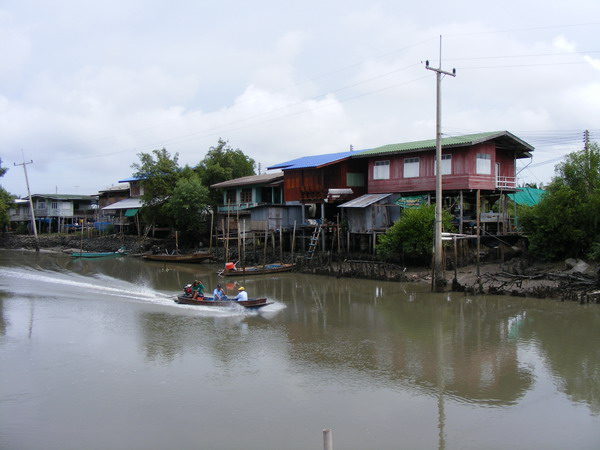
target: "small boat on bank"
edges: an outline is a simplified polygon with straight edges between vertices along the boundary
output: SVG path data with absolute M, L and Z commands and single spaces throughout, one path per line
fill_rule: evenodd
M 296 264 L 277 263 L 255 266 L 248 266 L 240 268 L 236 268 L 234 263 L 227 263 L 224 269 L 218 274 L 222 276 L 243 276 L 278 273 L 292 271 Z
M 242 301 L 230 300 L 216 300 L 212 297 L 199 297 L 194 300 L 191 296 L 181 295 L 176 297 L 174 301 L 179 304 L 183 304 L 200 306 L 223 307 L 232 307 L 238 305 L 242 306 L 245 308 L 254 309 L 263 307 L 274 303 L 273 302 L 269 302 L 267 298 L 262 298 L 250 299 Z
M 189 263 L 196 263 L 208 260 L 214 257 L 212 255 L 210 252 L 197 252 L 190 254 L 177 254 L 171 255 L 167 254 L 163 254 L 143 255 L 142 258 L 148 260 L 166 262 Z
M 119 249 L 118 251 L 114 252 L 73 252 L 70 254 L 72 258 L 99 258 L 108 257 L 123 256 L 127 255 L 127 251 L 123 249 Z

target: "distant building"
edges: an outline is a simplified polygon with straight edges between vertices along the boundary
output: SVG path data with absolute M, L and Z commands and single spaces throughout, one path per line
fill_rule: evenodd
M 30 196 L 34 206 L 34 212 L 37 228 L 40 233 L 45 232 L 62 232 L 70 230 L 82 224 L 92 223 L 96 221 L 97 217 L 97 197 L 95 196 L 60 194 L 34 194 Z M 29 197 L 15 201 L 14 205 L 9 212 L 12 229 L 20 223 L 31 223 L 31 212 L 29 204 Z

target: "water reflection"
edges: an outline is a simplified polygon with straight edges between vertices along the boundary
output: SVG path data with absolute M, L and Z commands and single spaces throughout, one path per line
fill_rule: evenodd
M 542 434 L 557 435 L 553 424 L 526 423 L 528 417 L 550 414 L 573 421 L 597 424 L 600 407 L 600 311 L 597 305 L 586 306 L 542 300 L 501 297 L 468 297 L 461 294 L 431 294 L 427 286 L 302 275 L 294 273 L 232 280 L 217 277 L 218 265 L 175 265 L 130 259 L 97 261 L 75 260 L 63 255 L 0 252 L 0 350 L 17 367 L 26 368 L 35 361 L 38 369 L 27 372 L 30 382 L 22 390 L 36 408 L 46 411 L 55 409 L 54 398 L 45 404 L 37 399 L 47 397 L 35 390 L 52 379 L 61 396 L 79 405 L 61 381 L 78 373 L 93 378 L 97 372 L 95 360 L 125 375 L 117 392 L 115 385 L 98 384 L 92 394 L 119 402 L 141 382 L 159 407 L 179 408 L 186 403 L 189 417 L 197 412 L 197 401 L 189 394 L 194 391 L 224 417 L 238 403 L 269 412 L 271 418 L 285 428 L 285 422 L 313 424 L 340 417 L 338 426 L 381 428 L 386 430 L 385 440 L 396 441 L 399 427 L 424 421 L 417 432 L 436 442 L 439 448 L 460 447 L 460 433 L 475 422 L 487 424 L 476 444 L 487 443 L 488 434 L 495 430 L 490 448 L 505 448 L 504 429 L 522 427 L 522 433 L 539 425 Z M 220 281 L 231 293 L 242 283 L 252 296 L 266 296 L 276 302 L 273 309 L 255 312 L 202 308 L 175 304 L 171 299 L 190 279 L 201 279 L 209 290 Z M 215 416 L 210 427 L 216 441 L 223 431 Z M 39 365 L 46 358 L 67 363 L 69 371 L 51 364 Z M 580 435 L 581 430 L 570 430 L 571 435 L 561 443 Z M 140 402 L 139 411 L 132 406 L 131 415 L 148 408 Z M 10 380 L 17 387 L 22 379 L 15 375 Z M 36 293 L 41 285 L 46 293 L 43 299 Z M 365 415 L 376 414 L 384 424 L 371 419 Z M 350 430 L 358 440 L 364 430 Z M 1 391 L 9 399 L 10 383 Z M 586 444 L 598 434 L 587 432 Z M 244 431 L 259 430 L 253 422 Z M 530 439 L 521 447 L 535 448 Z M 138 370 L 147 372 L 143 378 L 135 375 Z M 162 424 L 165 418 L 160 416 L 154 424 Z M 93 421 L 103 420 L 104 415 L 96 415 Z M 245 388 L 249 379 L 254 390 Z M 491 423 L 501 417 L 500 426 Z
M 540 301 L 537 308 L 531 308 L 519 326 L 518 338 L 526 342 L 535 342 L 539 351 L 543 356 L 554 376 L 557 388 L 566 393 L 574 402 L 585 402 L 594 414 L 600 414 L 600 348 L 597 336 L 598 324 L 600 324 L 600 308 L 596 305 L 580 305 L 575 308 L 561 308 L 549 313 Z M 590 327 L 596 327 L 596 338 L 590 338 Z

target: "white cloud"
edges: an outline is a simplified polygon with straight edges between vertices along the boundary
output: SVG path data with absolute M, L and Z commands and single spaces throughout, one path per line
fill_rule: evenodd
M 252 4 L 232 1 L 211 5 L 204 2 L 181 2 L 177 8 L 166 8 L 162 2 L 131 0 L 105 2 L 89 12 L 77 2 L 64 0 L 32 9 L 21 3 L 0 7 L 0 84 L 4 87 L 0 99 L 0 157 L 10 170 L 0 183 L 11 192 L 23 193 L 23 175 L 11 165 L 22 160 L 21 149 L 35 163 L 30 166 L 32 190 L 68 192 L 78 186 L 79 193 L 92 193 L 130 175 L 138 153 L 164 147 L 172 154 L 179 153 L 181 163 L 196 164 L 220 136 L 265 166 L 299 156 L 363 148 L 435 136 L 435 79 L 421 62 L 428 58 L 437 65 L 440 33 L 443 37 L 443 68 L 457 67 L 457 78 L 445 77 L 442 86 L 443 127 L 450 133 L 507 129 L 513 132 L 593 128 L 592 120 L 600 114 L 597 77 L 598 59 L 577 53 L 578 48 L 592 52 L 596 44 L 595 26 L 551 27 L 559 16 L 562 23 L 578 23 L 580 16 L 596 17 L 597 6 L 581 4 L 575 15 L 572 7 L 556 2 L 537 9 L 534 16 L 512 14 L 509 5 L 492 5 L 484 14 L 477 3 L 467 0 L 432 11 L 426 4 L 407 5 L 384 0 L 365 7 L 362 1 L 303 2 L 285 8 L 279 3 L 265 0 Z

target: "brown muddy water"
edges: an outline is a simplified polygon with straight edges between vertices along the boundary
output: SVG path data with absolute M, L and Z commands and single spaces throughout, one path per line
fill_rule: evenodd
M 221 281 L 232 294 L 237 286 L 216 276 L 220 266 L 163 264 L 132 258 L 81 260 L 54 253 L 1 250 L 0 255 L 0 449 L 322 449 L 322 429 L 332 429 L 334 449 L 600 449 L 600 306 L 521 298 L 430 293 L 426 285 L 322 277 L 291 273 L 238 280 L 252 296 L 268 296 L 274 303 L 259 311 L 177 305 L 172 301 L 182 285 L 197 278 L 210 290 Z

